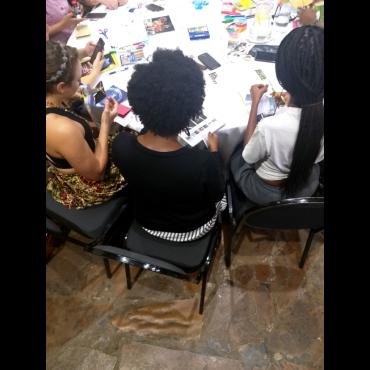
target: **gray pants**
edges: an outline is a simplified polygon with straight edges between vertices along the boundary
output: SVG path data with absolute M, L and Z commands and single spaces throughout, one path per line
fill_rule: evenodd
M 237 213 L 240 213 L 242 206 L 244 212 L 250 208 L 257 205 L 261 205 L 280 200 L 286 198 L 283 190 L 279 187 L 272 186 L 266 183 L 256 174 L 254 165 L 249 164 L 245 162 L 242 156 L 242 148 L 234 153 L 230 161 L 231 172 L 235 182 L 238 187 L 247 199 L 240 205 L 235 204 L 234 207 L 239 208 Z M 320 167 L 317 163 L 313 167 L 311 174 L 307 183 L 294 197 L 308 197 L 313 195 L 319 184 Z

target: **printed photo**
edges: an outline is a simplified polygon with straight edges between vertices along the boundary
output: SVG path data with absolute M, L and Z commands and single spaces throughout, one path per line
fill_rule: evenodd
M 105 90 L 107 91 L 105 92 L 107 97 L 110 96 L 114 98 L 118 103 L 122 103 L 127 100 L 127 92 L 123 90 L 116 86 L 112 85 L 109 89 Z M 104 108 L 105 102 L 105 98 L 104 100 L 99 102 L 96 106 L 102 108 Z
M 108 54 L 104 56 L 104 63 L 102 69 L 103 70 L 107 69 L 109 66 L 114 65 L 115 65 L 115 62 L 111 54 Z
M 142 43 L 133 44 L 123 48 L 119 51 L 120 57 L 120 62 L 122 66 L 130 64 L 134 64 L 144 59 L 145 58 L 144 53 L 144 49 L 145 45 L 144 42 L 140 42 Z
M 204 120 L 208 118 L 204 115 L 202 114 L 201 113 L 198 117 L 194 118 L 194 122 L 197 124 L 198 124 Z
M 267 79 L 267 78 L 265 74 L 261 69 L 259 69 L 255 70 L 255 71 L 262 81 L 263 80 Z
M 174 29 L 174 27 L 169 16 L 161 16 L 163 17 L 158 17 L 150 19 L 148 19 L 144 21 L 145 25 L 148 35 L 153 35 L 159 33 L 167 32 L 175 30 Z

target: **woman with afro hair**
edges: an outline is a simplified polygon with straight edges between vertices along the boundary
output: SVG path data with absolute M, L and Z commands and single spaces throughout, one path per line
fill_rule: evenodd
M 177 142 L 177 135 L 183 130 L 187 130 L 191 119 L 196 119 L 202 112 L 202 106 L 205 96 L 203 75 L 196 62 L 183 54 L 181 50 L 157 49 L 150 63 L 136 65 L 135 70 L 128 84 L 128 99 L 133 111 L 140 119 L 145 129 L 137 137 L 122 131 L 113 142 L 112 155 L 113 160 L 129 184 L 130 195 L 133 201 L 135 219 L 142 229 L 154 236 L 171 241 L 184 242 L 199 239 L 212 229 L 216 222 L 218 213 L 223 208 L 224 181 L 221 160 L 218 151 L 218 140 L 216 134 L 208 134 L 208 150 L 184 147 Z

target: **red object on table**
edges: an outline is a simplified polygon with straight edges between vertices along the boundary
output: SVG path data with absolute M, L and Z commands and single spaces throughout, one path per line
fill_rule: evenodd
M 118 115 L 123 118 L 124 117 L 131 111 L 131 108 L 126 106 L 122 104 L 118 104 Z

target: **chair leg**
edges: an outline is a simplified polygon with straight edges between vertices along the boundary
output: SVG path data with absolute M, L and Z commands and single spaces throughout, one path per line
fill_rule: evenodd
M 203 312 L 205 296 L 207 281 L 207 277 L 208 269 L 203 272 L 202 281 L 201 295 L 200 299 L 199 314 L 203 314 Z
M 308 254 L 309 250 L 310 249 L 313 237 L 316 232 L 312 229 L 311 229 L 307 240 L 306 243 L 301 259 L 299 263 L 299 268 L 303 268 L 304 264 Z
M 112 272 L 111 272 L 109 260 L 107 258 L 103 258 L 103 260 L 104 264 L 107 277 L 110 279 L 112 278 Z
M 126 280 L 127 289 L 131 289 L 132 285 L 131 283 L 130 266 L 128 264 L 124 264 L 125 268 Z

